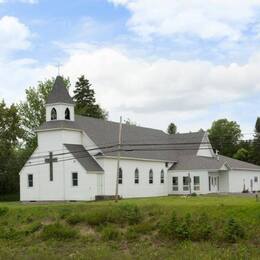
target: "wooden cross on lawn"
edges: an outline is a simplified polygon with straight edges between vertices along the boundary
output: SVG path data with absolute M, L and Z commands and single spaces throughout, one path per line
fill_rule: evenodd
M 51 152 L 49 152 L 49 158 L 47 159 L 45 159 L 45 163 L 49 163 L 50 173 L 50 181 L 53 181 L 53 163 L 58 161 L 58 160 L 57 158 L 53 158 L 53 153 Z

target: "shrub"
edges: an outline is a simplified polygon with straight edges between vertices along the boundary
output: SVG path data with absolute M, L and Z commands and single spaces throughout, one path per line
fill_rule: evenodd
M 135 240 L 138 236 L 138 234 L 135 228 L 131 226 L 127 229 L 127 231 L 125 235 L 127 240 Z
M 90 225 L 96 226 L 97 225 L 102 225 L 106 223 L 108 218 L 109 211 L 106 209 L 97 209 L 90 211 L 85 214 L 85 221 Z
M 186 240 L 190 239 L 191 232 L 190 231 L 190 227 L 186 221 L 185 218 L 184 221 L 183 219 L 177 227 L 176 226 L 175 232 L 176 238 L 179 240 Z
M 22 232 L 20 232 L 12 227 L 4 227 L 0 229 L 0 239 L 12 240 L 17 239 L 22 235 Z
M 41 230 L 39 229 L 43 226 L 42 225 L 40 222 L 36 222 L 34 223 L 33 223 L 28 227 L 24 230 L 25 234 L 28 235 L 34 233 L 39 230 Z
M 72 210 L 69 208 L 61 208 L 59 212 L 59 214 L 61 219 L 65 219 L 70 215 Z
M 198 195 L 196 194 L 198 193 L 194 192 L 190 194 L 190 196 L 195 197 Z
M 123 218 L 131 225 L 139 223 L 141 220 L 141 215 L 140 210 L 137 205 L 127 204 L 122 204 L 124 205 L 120 205 L 119 207 L 121 211 Z
M 0 207 L 0 217 L 6 215 L 9 209 L 6 207 Z
M 164 235 L 165 235 L 171 239 L 185 240 L 190 239 L 191 235 L 191 216 L 192 215 L 188 214 L 184 217 L 186 218 L 182 218 L 178 219 L 175 212 L 173 212 L 171 217 L 170 221 L 160 225 L 160 233 Z
M 245 234 L 243 227 L 232 218 L 229 218 L 224 228 L 224 237 L 226 241 L 231 242 L 233 243 L 238 241 L 240 239 L 244 238 Z
M 59 223 L 54 223 L 56 224 L 52 224 L 45 226 L 44 227 L 42 233 L 42 238 L 48 240 L 48 239 L 61 240 L 67 240 L 75 238 L 79 237 L 78 236 L 78 232 L 75 230 L 67 226 L 63 225 Z
M 133 226 L 134 229 L 137 233 L 146 234 L 153 230 L 154 230 L 155 227 L 153 223 L 151 222 L 142 222 L 144 223 L 140 223 Z
M 212 232 L 213 228 L 210 222 L 209 221 L 208 215 L 204 213 L 202 213 L 198 218 L 192 225 L 191 230 L 191 239 L 196 241 L 199 240 L 206 240 L 210 239 Z
M 102 230 L 102 231 L 101 235 L 103 240 L 107 241 L 112 240 L 116 240 L 118 239 L 120 235 L 119 231 L 112 226 L 105 226 Z
M 82 215 L 78 214 L 72 214 L 74 215 L 69 215 L 66 219 L 67 223 L 72 224 L 70 225 L 75 225 L 79 223 L 84 221 L 85 219 L 84 215 L 80 214 Z

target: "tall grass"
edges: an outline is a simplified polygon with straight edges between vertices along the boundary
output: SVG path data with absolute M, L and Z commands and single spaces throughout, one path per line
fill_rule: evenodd
M 0 203 L 0 259 L 23 259 L 63 259 L 67 258 L 78 259 L 142 259 L 146 258 L 153 259 L 180 259 L 185 255 L 185 259 L 194 259 L 194 252 L 196 252 L 196 259 L 256 259 L 260 254 L 260 204 L 249 198 L 223 197 L 222 198 L 202 197 L 198 196 L 186 199 L 178 197 L 128 200 L 123 200 L 118 203 L 110 202 L 47 204 L 34 204 Z

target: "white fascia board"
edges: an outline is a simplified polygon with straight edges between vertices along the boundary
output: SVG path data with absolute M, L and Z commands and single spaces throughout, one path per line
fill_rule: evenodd
M 80 129 L 70 128 L 54 128 L 50 129 L 47 129 L 35 130 L 35 132 L 44 132 L 51 131 L 64 130 L 71 131 L 82 132 L 84 131 Z
M 70 105 L 75 107 L 75 103 L 69 103 L 58 102 L 54 103 L 50 103 L 44 105 L 47 107 L 48 106 L 61 105 L 66 105 L 64 106 Z

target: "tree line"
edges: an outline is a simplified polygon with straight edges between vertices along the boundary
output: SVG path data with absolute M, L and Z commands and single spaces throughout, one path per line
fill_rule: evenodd
M 44 81 L 39 81 L 36 87 L 30 87 L 25 91 L 26 96 L 25 100 L 17 104 L 6 105 L 4 100 L 0 101 L 0 195 L 19 192 L 19 172 L 37 146 L 37 141 L 35 131 L 45 120 L 45 103 L 54 83 L 55 77 Z M 208 131 L 210 140 L 214 149 L 218 150 L 220 154 L 260 165 L 260 118 L 258 118 L 255 127 L 255 134 L 252 140 L 245 141 L 241 140 L 242 134 L 240 127 L 236 122 L 225 119 L 221 119 L 213 122 L 211 127 Z M 83 75 L 75 82 L 73 99 L 75 103 L 75 113 L 81 115 L 107 120 L 108 116 L 108 112 L 101 107 L 96 101 L 95 96 L 95 91 L 87 78 Z M 177 133 L 177 128 L 175 124 L 171 123 L 168 128 L 168 133 L 173 134 Z M 70 89 L 71 83 L 69 78 L 63 78 L 67 88 Z M 137 124 L 129 119 L 126 119 L 125 124 Z

